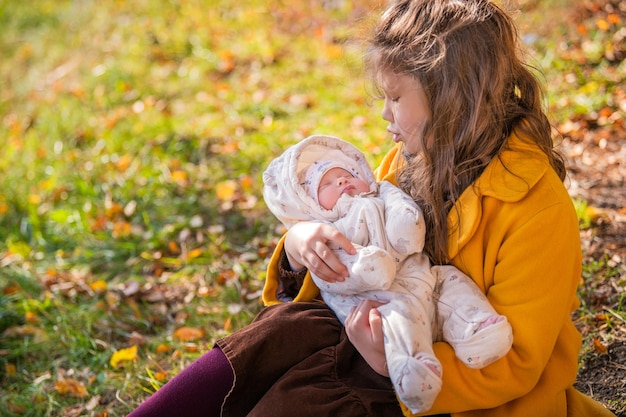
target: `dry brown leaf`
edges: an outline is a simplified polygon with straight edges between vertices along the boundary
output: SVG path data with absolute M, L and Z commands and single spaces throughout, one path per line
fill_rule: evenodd
M 593 341 L 594 348 L 597 353 L 603 354 L 607 354 L 608 352 L 608 347 L 601 341 L 596 337 L 595 338 L 594 336 Z
M 74 397 L 79 398 L 83 398 L 87 396 L 87 391 L 84 385 L 74 379 L 68 379 L 60 380 L 55 383 L 55 390 L 62 395 Z

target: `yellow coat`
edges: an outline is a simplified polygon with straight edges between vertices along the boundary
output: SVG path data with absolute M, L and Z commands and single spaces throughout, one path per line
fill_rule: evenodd
M 577 372 L 577 360 L 582 338 L 569 317 L 580 305 L 575 292 L 581 276 L 581 248 L 577 218 L 570 198 L 561 181 L 551 168 L 545 155 L 534 145 L 512 135 L 509 141 L 509 148 L 491 162 L 477 181 L 462 194 L 448 218 L 449 230 L 448 251 L 452 264 L 471 277 L 484 292 L 496 310 L 507 317 L 513 329 L 513 346 L 505 357 L 481 370 L 470 369 L 457 359 L 448 343 L 435 343 L 434 350 L 443 367 L 443 388 L 428 414 L 451 413 L 455 416 L 481 416 L 518 417 L 612 416 L 603 406 L 572 388 Z M 267 305 L 276 304 L 278 259 L 282 246 L 282 240 L 270 262 L 263 298 Z M 384 158 L 376 172 L 378 180 L 387 180 L 396 183 L 395 173 L 398 165 L 403 162 L 398 147 L 394 147 Z M 295 301 L 307 301 L 317 296 L 317 289 L 308 276 Z M 403 407 L 406 416 L 411 413 Z

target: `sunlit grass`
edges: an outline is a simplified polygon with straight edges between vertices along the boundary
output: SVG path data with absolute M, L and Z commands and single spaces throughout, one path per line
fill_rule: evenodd
M 288 145 L 314 132 L 341 135 L 370 145 L 373 164 L 381 154 L 385 134 L 375 108 L 368 113 L 356 58 L 340 44 L 350 30 L 349 24 L 363 14 L 347 2 L 326 10 L 307 1 L 286 9 L 280 2 L 251 1 L 242 6 L 224 1 L 147 2 L 99 2 L 41 1 L 34 7 L 14 0 L 2 3 L 0 49 L 0 77 L 6 87 L 0 92 L 0 138 L 3 151 L 0 161 L 0 287 L 4 292 L 2 330 L 9 329 L 0 343 L 2 382 L 0 409 L 23 415 L 64 415 L 73 407 L 89 407 L 93 412 L 123 415 L 212 345 L 213 340 L 249 323 L 260 308 L 259 297 L 267 258 L 276 239 L 276 220 L 266 212 L 261 197 L 261 175 L 270 159 Z M 114 352 L 138 344 L 137 358 L 114 369 L 108 362 Z M 86 388 L 85 398 L 63 394 L 55 384 L 72 377 Z M 182 326 L 202 330 L 204 336 L 198 340 L 179 340 L 173 335 Z M 319 22 L 311 24 L 311 14 L 319 15 Z

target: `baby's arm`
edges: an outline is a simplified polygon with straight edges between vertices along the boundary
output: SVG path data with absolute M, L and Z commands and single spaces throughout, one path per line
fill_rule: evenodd
M 385 205 L 385 229 L 390 244 L 399 254 L 405 257 L 410 254 L 423 251 L 425 236 L 425 223 L 421 210 L 409 195 L 387 181 L 380 182 L 380 196 L 383 200 Z
M 345 266 L 349 269 L 350 275 L 344 281 L 328 282 L 321 279 L 313 274 L 310 275 L 320 290 L 337 294 L 348 295 L 352 295 L 374 290 L 384 290 L 388 288 L 395 277 L 396 269 L 396 264 L 390 254 L 382 248 L 370 245 L 365 247 L 354 244 L 357 251 L 357 255 L 350 255 L 340 248 L 332 245 L 330 246 L 334 253 Z

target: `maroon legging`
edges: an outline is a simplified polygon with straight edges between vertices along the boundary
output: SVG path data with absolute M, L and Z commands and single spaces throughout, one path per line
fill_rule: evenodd
M 219 347 L 215 347 L 202 356 L 163 386 L 136 409 L 127 416 L 130 417 L 169 417 L 174 416 L 197 417 L 219 417 L 223 401 L 233 385 L 234 377 L 229 361 Z

